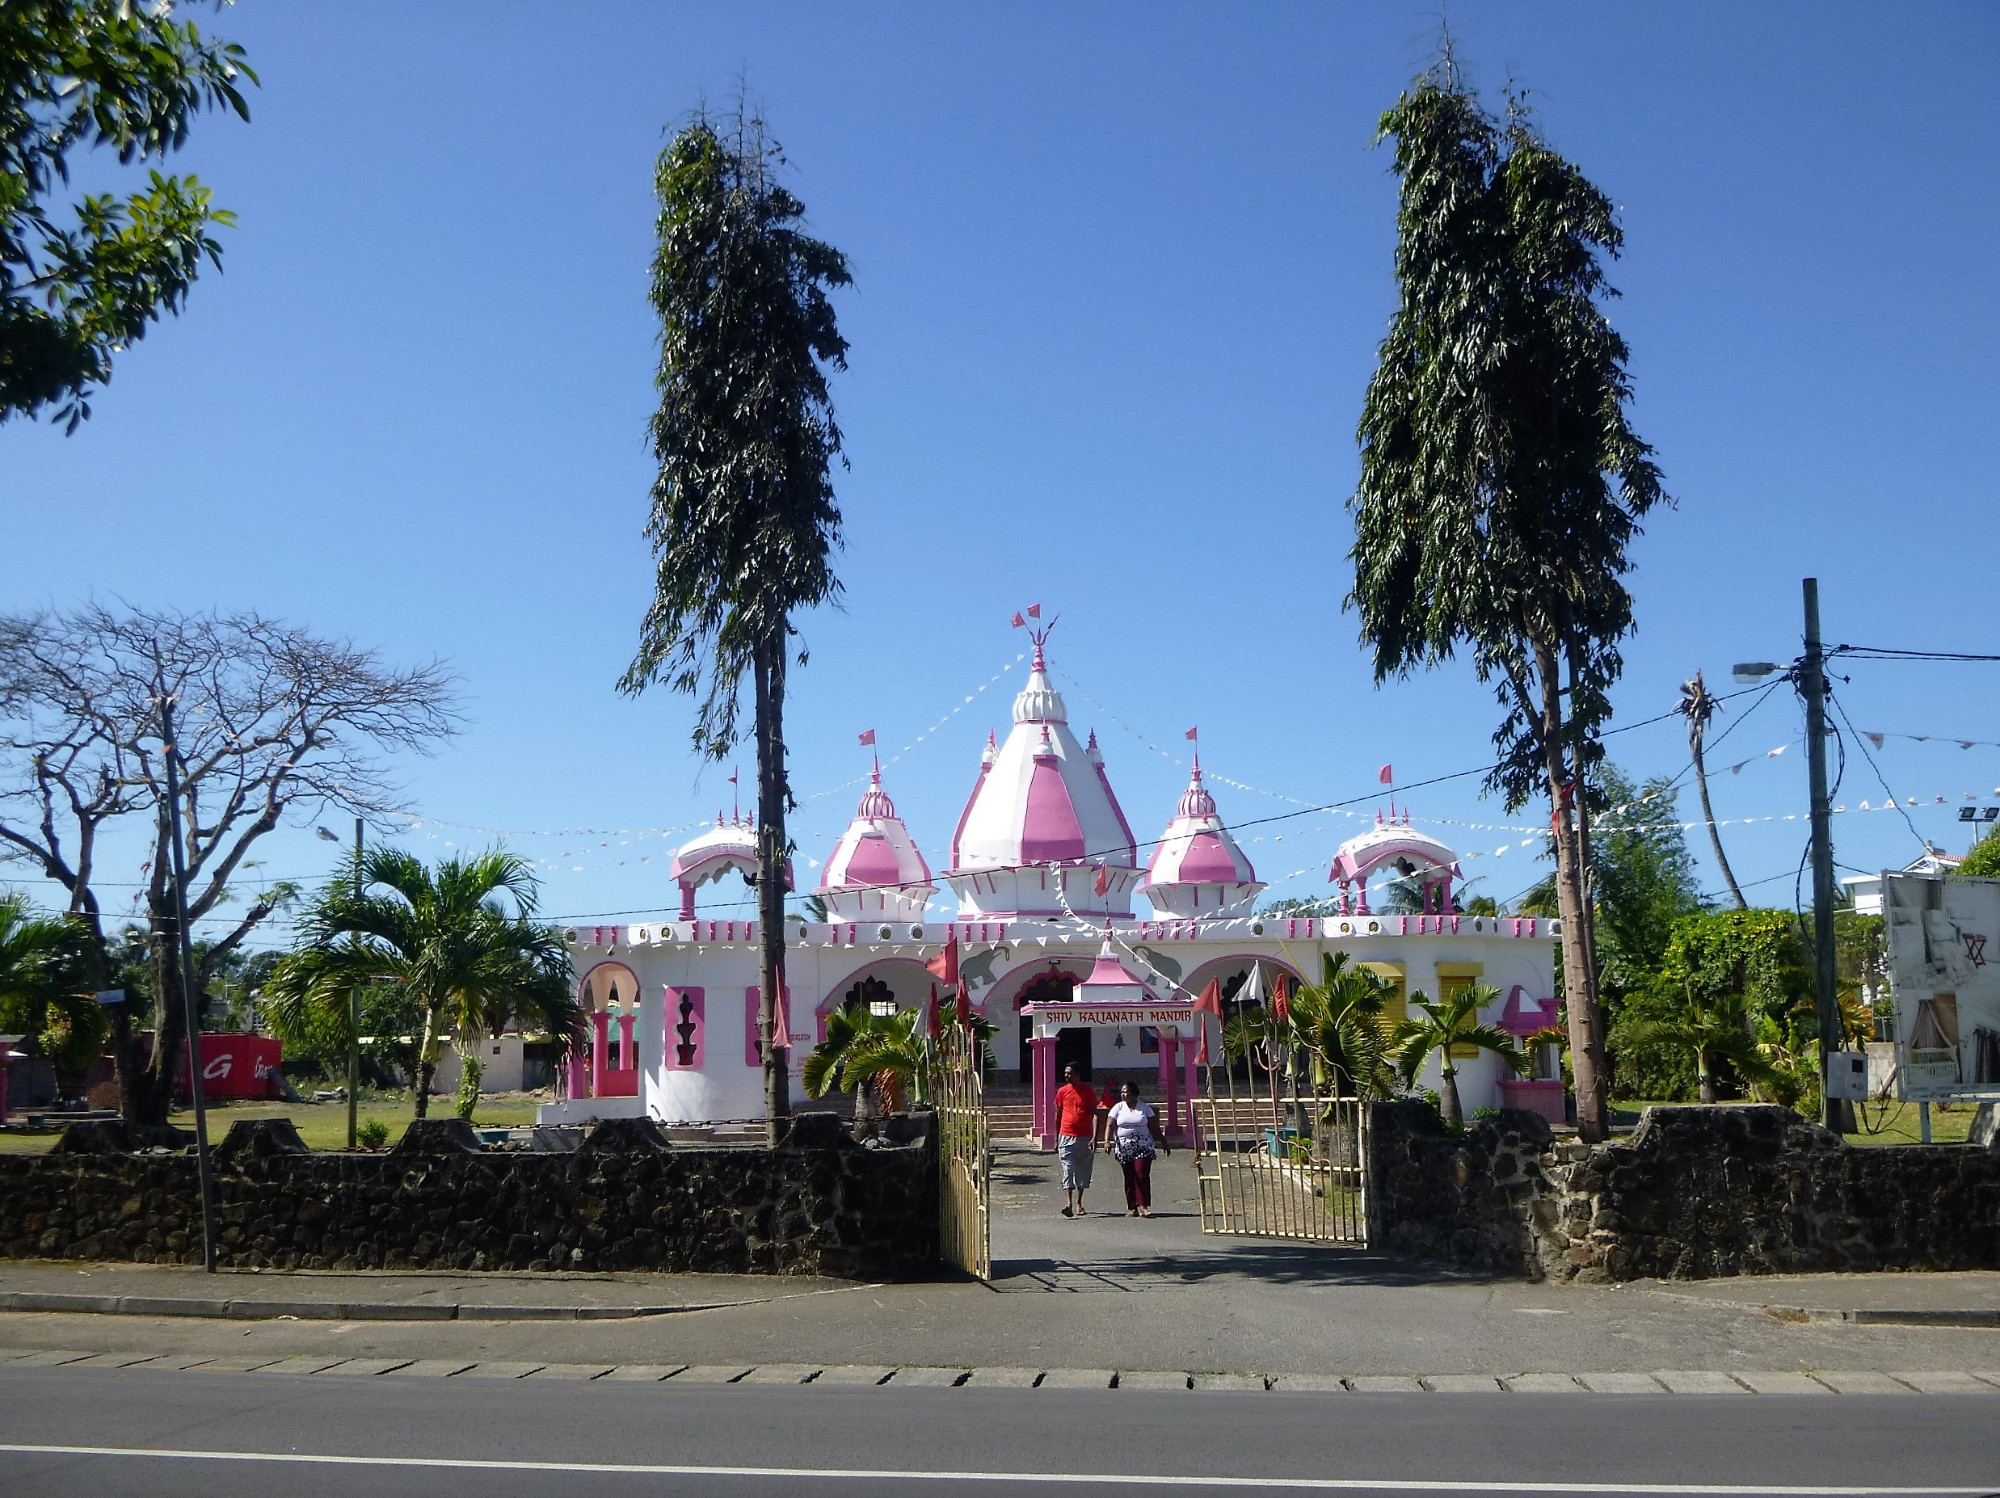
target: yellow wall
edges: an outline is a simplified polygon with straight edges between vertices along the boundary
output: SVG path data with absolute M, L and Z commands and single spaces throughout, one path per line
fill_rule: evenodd
M 1438 1003 L 1443 1003 L 1474 984 L 1483 975 L 1483 963 L 1440 963 L 1435 964 L 1438 977 Z M 1479 1047 L 1467 1045 L 1454 1045 L 1449 1049 L 1453 1060 L 1471 1059 L 1479 1054 Z

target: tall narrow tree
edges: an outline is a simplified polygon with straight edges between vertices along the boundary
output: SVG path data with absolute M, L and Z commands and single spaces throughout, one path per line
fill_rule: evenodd
M 1710 800 L 1704 757 L 1706 729 L 1719 704 L 1706 688 L 1701 671 L 1697 670 L 1693 678 L 1683 684 L 1683 697 L 1677 709 L 1687 720 L 1691 755 L 1700 803 L 1719 868 L 1738 909 L 1748 909 L 1748 905 L 1726 856 Z
M 1401 295 L 1360 419 L 1361 479 L 1352 499 L 1356 605 L 1379 680 L 1435 666 L 1466 646 L 1480 681 L 1495 681 L 1502 711 L 1490 784 L 1513 810 L 1539 792 L 1551 800 L 1571 1052 L 1581 1134 L 1600 1139 L 1608 1129 L 1595 955 L 1586 882 L 1591 771 L 1602 756 L 1597 736 L 1610 711 L 1607 691 L 1623 669 L 1618 643 L 1633 627 L 1627 548 L 1642 516 L 1663 498 L 1657 469 L 1627 421 L 1626 345 L 1604 317 L 1601 256 L 1617 254 L 1623 238 L 1608 198 L 1543 141 L 1517 96 L 1501 120 L 1485 111 L 1448 54 L 1382 117 L 1378 139 L 1393 141 L 1400 194 L 1396 269 Z
M 777 180 L 785 159 L 762 125 L 740 107 L 726 135 L 706 113 L 697 114 L 662 150 L 656 174 L 658 247 L 653 264 L 650 301 L 660 320 L 659 409 L 649 428 L 658 467 L 646 531 L 657 558 L 656 595 L 644 618 L 638 655 L 619 685 L 631 694 L 659 681 L 699 698 L 693 743 L 702 756 L 720 761 L 738 740 L 742 679 L 751 677 L 757 770 L 760 979 L 758 1018 L 771 1137 L 776 1142 L 789 1107 L 785 1035 L 774 1031 L 784 981 L 784 923 L 790 796 L 783 730 L 786 672 L 794 653 L 795 615 L 838 596 L 831 558 L 841 536 L 830 471 L 842 448 L 829 397 L 828 369 L 844 369 L 846 351 L 827 292 L 852 281 L 841 253 L 803 232 L 804 205 Z

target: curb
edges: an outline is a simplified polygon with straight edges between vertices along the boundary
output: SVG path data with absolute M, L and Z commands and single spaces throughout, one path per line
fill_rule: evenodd
M 585 1321 L 633 1319 L 723 1308 L 751 1302 L 729 1301 L 696 1304 L 606 1307 L 440 1303 L 346 1302 L 110 1296 L 44 1292 L 0 1292 L 0 1311 L 250 1320 L 273 1319 L 356 1321 Z
M 1196 1402 L 1218 1393 L 1253 1396 L 1304 1395 L 1362 1398 L 1385 1395 L 1449 1398 L 1457 1394 L 1515 1397 L 1554 1396 L 1613 1399 L 1634 1395 L 1736 1397 L 1975 1396 L 1985 1400 L 2000 1398 L 2000 1371 L 1799 1370 L 1725 1373 L 1713 1370 L 1665 1370 L 1646 1373 L 1509 1373 L 1434 1375 L 1239 1374 L 1165 1371 L 790 1364 L 578 1364 L 260 1354 L 231 1356 L 0 1349 L 0 1371 L 55 1369 L 276 1374 L 304 1377 L 367 1376 L 639 1382 L 681 1387 L 749 1386 L 911 1389 L 947 1393 L 961 1388 L 1185 1394 Z
M 1988 1328 L 2000 1327 L 2000 1308 L 1817 1308 L 1759 1304 L 1751 1307 L 1779 1320 L 1860 1325 L 1889 1325 L 1935 1327 L 1965 1327 Z

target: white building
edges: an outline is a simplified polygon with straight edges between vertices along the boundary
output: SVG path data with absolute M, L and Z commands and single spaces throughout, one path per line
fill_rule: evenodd
M 1456 855 L 1439 841 L 1390 818 L 1341 847 L 1331 874 L 1343 889 L 1337 915 L 1254 915 L 1263 884 L 1221 818 L 1197 762 L 1162 836 L 1142 845 L 1118 802 L 1094 733 L 1080 743 L 1048 675 L 1040 639 L 1005 742 L 990 735 L 973 789 L 953 831 L 945 879 L 958 903 L 949 920 L 926 913 L 937 884 L 875 772 L 817 887 L 831 921 L 788 924 L 786 964 L 791 1069 L 796 1074 L 832 1012 L 847 1001 L 918 1009 L 930 1002 L 934 980 L 925 966 L 955 937 L 969 1003 L 997 1027 L 992 1047 L 1004 1072 L 1034 1075 L 1032 1004 L 1052 1038 L 1051 1076 L 1072 1061 L 1088 1071 L 1159 1069 L 1203 1015 L 1150 1024 L 1112 1022 L 1122 1010 L 1095 1005 L 1094 1022 L 1068 1026 L 1041 1005 L 1087 1004 L 1093 989 L 1182 1009 L 1214 979 L 1231 1000 L 1253 965 L 1315 981 L 1325 952 L 1343 951 L 1398 986 L 1434 996 L 1476 982 L 1494 985 L 1501 998 L 1481 1017 L 1524 1037 L 1554 1020 L 1552 921 L 1452 914 Z M 755 922 L 699 918 L 693 892 L 703 882 L 755 870 L 755 829 L 723 819 L 682 848 L 672 870 L 682 889 L 679 916 L 569 929 L 583 1002 L 594 1013 L 591 1064 L 572 1068 L 569 1100 L 542 1109 L 544 1122 L 643 1114 L 670 1123 L 760 1118 L 763 1105 L 757 1025 L 759 952 Z M 1512 1082 L 1489 1054 L 1456 1060 L 1465 1110 L 1510 1102 L 1562 1117 L 1560 1076 Z M 1386 869 L 1423 889 L 1427 914 L 1380 914 L 1367 908 L 1368 878 Z

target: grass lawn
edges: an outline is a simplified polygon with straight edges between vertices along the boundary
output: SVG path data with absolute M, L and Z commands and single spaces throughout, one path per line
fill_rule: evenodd
M 345 1103 L 259 1102 L 211 1106 L 208 1112 L 211 1143 L 219 1143 L 235 1119 L 290 1116 L 303 1142 L 316 1151 L 345 1149 L 347 1112 Z M 483 1099 L 472 1122 L 483 1127 L 533 1123 L 538 1100 L 518 1094 L 499 1099 Z M 407 1096 L 376 1101 L 363 1100 L 357 1109 L 360 1123 L 377 1118 L 389 1128 L 389 1143 L 394 1145 L 414 1116 L 413 1102 Z M 61 1137 L 59 1130 L 36 1134 L 0 1133 L 0 1151 L 18 1153 L 44 1153 Z M 452 1116 L 452 1100 L 447 1097 L 432 1097 L 431 1117 Z M 192 1110 L 173 1113 L 171 1122 L 189 1131 L 195 1126 Z
M 1920 1117 L 1918 1104 L 1891 1102 L 1885 1105 L 1867 1104 L 1864 1110 L 1864 1129 L 1843 1136 L 1848 1144 L 1861 1146 L 1920 1143 Z M 1932 1143 L 1964 1143 L 1968 1136 L 1976 1104 L 1934 1104 L 1931 1109 Z M 1639 1113 L 1659 1100 L 1621 1100 L 1612 1102 L 1613 1109 Z M 1660 1102 L 1661 1106 L 1687 1106 Z

